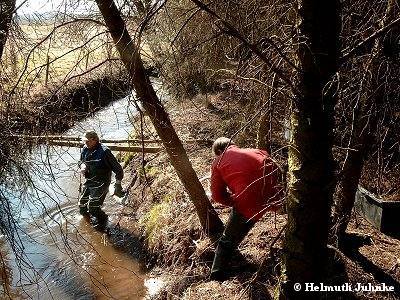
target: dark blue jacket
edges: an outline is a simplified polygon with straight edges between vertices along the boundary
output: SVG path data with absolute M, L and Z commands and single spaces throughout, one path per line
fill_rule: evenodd
M 86 180 L 91 180 L 103 182 L 111 182 L 111 172 L 115 172 L 115 178 L 118 180 L 122 180 L 123 176 L 123 170 L 121 166 L 117 160 L 108 147 L 100 143 L 93 149 L 89 149 L 85 145 L 81 153 L 80 164 L 85 163 L 87 167 L 87 170 L 84 177 L 88 179 Z

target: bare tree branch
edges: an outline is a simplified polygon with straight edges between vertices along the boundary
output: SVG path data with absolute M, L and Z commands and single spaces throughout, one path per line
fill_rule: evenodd
M 207 5 L 202 2 L 198 0 L 190 0 L 194 3 L 200 8 L 208 13 L 217 19 L 223 26 L 219 26 L 221 30 L 225 32 L 229 35 L 238 39 L 264 62 L 274 73 L 287 84 L 295 95 L 301 95 L 285 71 L 281 69 L 274 66 L 270 61 L 262 52 L 257 45 L 250 42 L 242 35 L 240 33 L 235 27 L 225 20 L 221 18 L 218 14 L 211 10 Z M 291 61 L 280 51 L 278 51 L 279 55 L 291 66 L 296 68 L 299 71 Z M 265 41 L 272 45 L 275 50 L 279 50 L 279 47 L 275 45 L 271 39 L 265 39 Z
M 340 59 L 340 63 L 343 64 L 347 62 L 353 55 L 357 55 L 357 54 L 366 44 L 370 43 L 381 36 L 388 32 L 390 29 L 399 24 L 400 24 L 400 17 L 399 17 L 387 25 L 376 31 L 368 37 L 362 41 L 353 48 L 352 49 L 347 51 L 342 51 L 345 52 Z

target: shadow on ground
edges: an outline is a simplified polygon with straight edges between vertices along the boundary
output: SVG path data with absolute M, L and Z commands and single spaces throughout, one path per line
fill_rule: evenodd
M 350 259 L 358 263 L 361 268 L 367 273 L 372 275 L 378 283 L 384 283 L 389 286 L 393 286 L 394 290 L 393 294 L 400 299 L 400 282 L 394 278 L 384 270 L 375 264 L 370 260 L 362 254 L 361 254 L 359 250 L 362 246 L 367 245 L 372 245 L 371 237 L 352 233 L 351 234 L 347 234 L 342 244 L 341 245 L 341 249 L 346 256 Z

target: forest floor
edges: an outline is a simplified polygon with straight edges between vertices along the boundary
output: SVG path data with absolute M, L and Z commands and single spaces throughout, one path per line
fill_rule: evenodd
M 280 234 L 288 216 L 268 212 L 254 227 L 241 244 L 238 251 L 232 259 L 228 279 L 223 282 L 210 281 L 209 277 L 215 246 L 202 232 L 194 207 L 191 203 L 171 165 L 165 152 L 146 156 L 146 165 L 143 172 L 138 168 L 141 158 L 133 159 L 126 173 L 138 171 L 141 184 L 131 191 L 123 226 L 128 226 L 133 218 L 139 222 L 149 255 L 146 260 L 149 271 L 149 276 L 163 283 L 160 292 L 150 298 L 155 299 L 268 299 L 275 297 L 280 277 L 282 243 L 284 234 Z M 327 284 L 341 285 L 348 282 L 355 288 L 357 283 L 376 286 L 382 283 L 394 287 L 395 292 L 349 292 L 345 293 L 327 292 L 323 297 L 329 299 L 400 299 L 400 240 L 392 238 L 381 233 L 359 216 L 354 215 L 349 228 L 349 243 L 345 250 L 332 247 L 332 265 L 328 266 L 330 277 Z M 210 96 L 206 99 L 201 96 L 191 102 L 169 103 L 168 108 L 172 121 L 182 140 L 197 139 L 205 139 L 204 143 L 190 143 L 185 144 L 190 159 L 199 177 L 202 178 L 208 175 L 213 157 L 211 153 L 209 141 L 221 136 L 232 136 L 236 127 L 231 122 L 238 122 L 241 106 L 224 101 L 219 101 L 219 96 Z M 235 141 L 242 147 L 254 146 L 249 139 L 238 134 Z M 226 222 L 230 209 L 214 204 L 222 220 Z M 125 184 L 131 179 L 127 176 Z M 209 186 L 204 182 L 205 188 Z

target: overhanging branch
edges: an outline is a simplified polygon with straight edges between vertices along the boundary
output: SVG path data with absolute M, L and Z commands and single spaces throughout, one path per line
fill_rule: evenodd
M 281 79 L 291 88 L 292 92 L 296 95 L 301 95 L 297 89 L 292 82 L 287 74 L 281 69 L 273 65 L 270 61 L 262 52 L 258 47 L 258 46 L 248 41 L 235 27 L 225 20 L 221 18 L 218 14 L 213 11 L 204 3 L 198 0 L 190 0 L 202 10 L 214 17 L 222 24 L 224 28 L 219 28 L 227 34 L 239 40 L 256 55 Z M 300 71 L 279 49 L 269 38 L 265 40 L 274 47 L 274 48 L 283 59 L 286 62 L 292 67 L 294 67 L 298 71 Z

